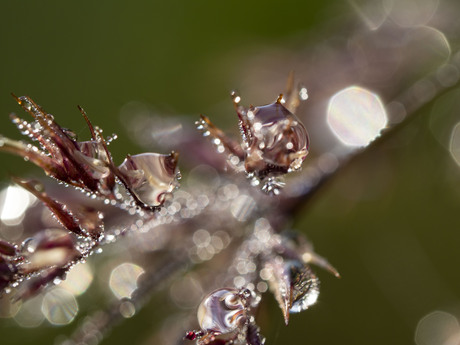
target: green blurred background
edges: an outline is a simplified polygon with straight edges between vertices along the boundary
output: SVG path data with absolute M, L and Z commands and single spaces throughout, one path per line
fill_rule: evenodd
M 264 84 L 248 85 L 240 76 L 247 67 L 245 63 L 259 48 L 288 46 L 293 40 L 324 39 L 316 33 L 321 28 L 334 25 L 351 12 L 351 5 L 336 1 L 268 1 L 150 1 L 81 1 L 77 2 L 49 1 L 3 1 L 0 5 L 0 133 L 15 138 L 20 138 L 7 115 L 13 111 L 22 114 L 10 94 L 29 95 L 57 118 L 58 122 L 84 136 L 88 130 L 75 105 L 83 106 L 94 123 L 104 128 L 105 133 L 117 132 L 119 138 L 111 147 L 118 162 L 127 154 L 141 151 L 124 132 L 119 113 L 123 105 L 132 100 L 150 103 L 161 112 L 172 115 L 185 114 L 196 118 L 200 112 L 214 116 L 233 114 L 228 94 L 231 89 L 239 88 L 243 93 L 251 88 L 263 88 Z M 321 271 L 322 291 L 319 302 L 311 310 L 292 317 L 290 326 L 285 327 L 273 300 L 269 298 L 261 316 L 262 333 L 267 336 L 267 344 L 411 344 L 420 318 L 435 310 L 442 310 L 460 317 L 460 250 L 459 186 L 460 169 L 431 134 L 429 125 L 433 104 L 427 104 L 415 120 L 379 149 L 365 155 L 330 184 L 295 224 L 312 240 L 318 253 L 328 258 L 342 274 L 340 281 Z M 157 300 L 113 332 L 102 344 L 147 344 L 153 326 L 163 318 L 161 302 Z M 0 344 L 52 344 L 58 334 L 70 334 L 74 324 L 61 328 L 43 325 L 35 329 L 22 329 L 11 320 L 0 319 Z M 7 174 L 39 174 L 30 165 L 15 157 L 1 155 L 1 185 L 7 185 Z M 272 101 L 275 95 L 268 94 L 265 99 L 247 100 L 256 104 Z M 82 302 L 83 311 L 96 297 L 91 296 Z M 218 123 L 232 123 L 227 119 L 218 119 Z

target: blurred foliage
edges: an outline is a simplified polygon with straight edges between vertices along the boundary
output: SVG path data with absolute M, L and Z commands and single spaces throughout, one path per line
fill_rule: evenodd
M 231 89 L 263 88 L 264 84 L 249 86 L 245 80 L 239 80 L 245 59 L 261 47 L 287 47 L 293 39 L 312 39 L 319 27 L 334 25 L 350 7 L 334 1 L 238 1 L 227 2 L 195 1 L 85 1 L 73 2 L 41 1 L 1 2 L 0 7 L 0 45 L 2 52 L 0 67 L 0 126 L 2 135 L 20 138 L 7 116 L 10 111 L 22 112 L 8 93 L 31 96 L 49 112 L 56 115 L 59 123 L 83 136 L 88 136 L 86 126 L 75 105 L 83 106 L 94 123 L 102 126 L 107 134 L 117 131 L 119 138 L 111 147 L 119 163 L 124 155 L 140 151 L 124 131 L 118 115 L 121 107 L 129 101 L 138 100 L 152 104 L 161 112 L 172 115 L 185 114 L 196 118 L 199 113 L 210 113 L 214 116 L 234 116 L 228 94 Z M 431 134 L 428 126 L 432 103 L 420 110 L 420 115 L 383 146 L 365 155 L 333 181 L 294 224 L 309 236 L 318 251 L 339 269 L 343 278 L 338 280 L 321 271 L 322 289 L 319 303 L 310 310 L 292 317 L 290 326 L 285 327 L 273 300 L 261 308 L 259 319 L 268 344 L 411 344 L 418 321 L 429 312 L 439 309 L 460 316 L 460 281 L 458 277 L 460 222 L 458 215 L 460 170 Z M 104 344 L 147 344 L 153 326 L 167 316 L 167 309 L 160 298 L 153 301 L 134 318 L 126 322 L 105 340 Z M 44 325 L 35 329 L 21 329 L 11 320 L 1 319 L 1 344 L 52 344 L 58 334 L 70 334 L 75 324 L 61 328 Z M 5 186 L 8 172 L 15 174 L 38 174 L 29 165 L 14 157 L 2 155 L 1 178 Z M 90 310 L 99 297 L 95 289 L 90 289 L 81 302 L 82 310 Z M 276 95 L 269 94 L 262 100 L 247 100 L 254 103 L 271 101 Z M 217 122 L 232 123 L 219 118 Z

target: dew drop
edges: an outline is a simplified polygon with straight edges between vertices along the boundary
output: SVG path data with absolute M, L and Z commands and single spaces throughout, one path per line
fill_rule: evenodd
M 298 118 L 287 109 L 280 100 L 272 104 L 256 107 L 248 111 L 248 115 L 238 114 L 243 119 L 241 122 L 245 154 L 245 169 L 247 173 L 252 173 L 261 179 L 268 177 L 278 176 L 283 175 L 291 171 L 299 170 L 308 153 L 309 147 L 309 137 L 305 128 Z M 250 135 L 245 135 L 245 133 L 250 133 Z
M 30 237 L 32 238 L 28 238 L 23 241 L 20 246 L 20 251 L 25 254 L 30 254 L 34 253 L 37 248 L 38 244 L 38 241 L 34 238 Z
M 304 87 L 302 87 L 299 91 L 299 95 L 300 99 L 304 101 L 305 100 L 307 100 L 309 96 L 308 97 L 308 92 L 306 88 Z
M 213 332 L 225 334 L 233 331 L 244 324 L 247 318 L 245 305 L 246 303 L 242 296 L 239 294 L 239 290 L 227 288 L 219 289 L 207 295 L 200 304 L 197 314 L 199 324 L 202 330 L 209 332 Z
M 177 165 L 177 154 L 164 155 L 153 153 L 146 153 L 127 157 L 123 163 L 119 166 L 119 170 L 123 175 L 130 190 L 143 203 L 149 206 L 160 206 L 165 200 L 166 195 L 171 193 L 178 185 L 176 176 L 178 172 Z
M 237 91 L 232 91 L 231 93 L 231 97 L 234 103 L 237 104 L 241 101 L 241 97 L 239 95 Z
M 20 101 L 20 105 L 22 105 L 27 111 L 31 111 L 32 109 L 32 105 L 26 97 L 19 97 Z

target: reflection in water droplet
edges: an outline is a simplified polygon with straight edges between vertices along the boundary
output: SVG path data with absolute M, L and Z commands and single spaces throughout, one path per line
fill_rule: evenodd
M 288 260 L 284 264 L 285 272 L 288 278 L 288 285 L 291 289 L 290 293 L 292 300 L 292 304 L 289 310 L 290 313 L 297 313 L 305 310 L 317 302 L 319 294 L 319 281 L 308 266 L 299 261 Z
M 353 146 L 366 146 L 378 136 L 387 123 L 387 115 L 380 99 L 377 95 L 367 90 L 357 86 L 352 86 L 338 92 L 330 98 L 327 115 L 327 121 L 329 126 L 338 139 L 346 145 Z
M 238 290 L 232 289 L 219 289 L 207 295 L 200 304 L 197 313 L 198 321 L 202 330 L 209 332 L 216 332 L 224 334 L 231 332 L 244 323 L 246 319 L 244 300 L 238 295 Z
M 0 220 L 5 224 L 11 226 L 19 224 L 22 220 L 25 212 L 29 206 L 33 204 L 36 199 L 33 195 L 22 188 L 17 186 L 10 186 L 0 192 Z
M 38 244 L 38 240 L 32 237 L 25 239 L 21 244 L 20 249 L 23 254 L 30 254 L 34 253 L 37 248 Z
M 39 326 L 44 320 L 44 316 L 41 311 L 42 297 L 40 295 L 28 300 L 23 303 L 20 309 L 14 317 L 14 319 L 20 326 L 30 328 Z
M 132 294 L 137 288 L 137 281 L 140 275 L 144 274 L 144 269 L 136 264 L 130 263 L 124 263 L 114 268 L 110 275 L 109 284 L 110 288 L 114 294 L 118 299 L 126 298 L 130 298 Z
M 319 294 L 319 290 L 317 286 L 311 290 L 306 294 L 299 298 L 298 300 L 294 301 L 290 310 L 290 313 L 297 313 L 303 311 L 307 309 L 311 306 L 315 304 L 318 298 Z
M 86 262 L 85 264 L 78 264 L 71 269 L 67 275 L 65 280 L 61 283 L 60 287 L 68 291 L 75 296 L 83 294 L 87 289 L 91 283 L 93 279 L 93 274 L 89 266 Z
M 434 345 L 447 344 L 448 340 L 460 332 L 460 327 L 457 319 L 452 315 L 448 313 L 440 311 L 434 311 L 421 319 L 417 326 L 415 334 L 415 341 L 417 345 Z
M 42 306 L 41 308 L 44 315 L 49 322 L 54 325 L 66 325 L 72 322 L 77 314 L 79 309 L 78 304 L 75 298 L 71 293 L 64 289 L 60 288 L 55 288 L 47 292 L 43 299 Z
M 179 185 L 176 179 L 177 171 L 177 154 L 164 155 L 153 153 L 145 153 L 132 156 L 128 156 L 125 160 L 119 167 L 119 171 L 124 177 L 129 188 L 139 199 L 143 203 L 149 206 L 159 206 L 164 202 L 166 194 L 170 193 Z

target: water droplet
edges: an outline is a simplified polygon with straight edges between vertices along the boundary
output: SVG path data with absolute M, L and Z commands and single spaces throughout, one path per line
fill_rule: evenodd
M 231 97 L 234 103 L 237 104 L 241 101 L 241 97 L 239 95 L 237 91 L 232 91 L 231 93 Z
M 272 290 L 284 316 L 287 325 L 290 313 L 296 313 L 307 309 L 316 302 L 319 294 L 319 281 L 310 268 L 299 260 L 295 260 L 285 259 L 280 256 L 276 256 L 269 259 L 265 264 L 265 269 L 271 273 L 266 275 L 270 277 L 269 282 L 270 289 Z
M 227 289 L 219 289 L 207 295 L 200 304 L 197 314 L 199 324 L 202 330 L 208 332 L 212 332 L 224 334 L 229 333 L 242 326 L 247 319 L 247 313 L 246 306 L 247 302 L 237 289 Z
M 119 170 L 124 177 L 131 192 L 135 194 L 140 201 L 149 206 L 160 206 L 164 202 L 166 195 L 171 193 L 177 187 L 178 183 L 176 176 L 178 171 L 177 166 L 177 154 L 164 155 L 153 153 L 145 153 L 133 156 L 128 156 L 123 163 L 119 166 Z
M 309 144 L 309 137 L 305 128 L 298 118 L 287 109 L 282 103 L 278 101 L 269 105 L 256 107 L 248 111 L 252 116 L 244 116 L 244 113 L 240 113 L 242 132 L 244 133 L 243 140 L 245 143 L 244 147 L 246 152 L 245 161 L 245 168 L 247 173 L 253 173 L 261 179 L 268 177 L 283 175 L 288 172 L 300 169 L 303 161 L 308 154 Z
M 285 184 L 284 180 L 279 177 L 275 178 L 271 177 L 263 181 L 262 191 L 270 195 L 279 195 L 282 188 L 284 188 Z
M 22 96 L 20 97 L 19 98 L 20 102 L 19 104 L 23 106 L 27 111 L 31 111 L 33 107 L 29 100 L 28 101 L 27 97 Z
M 23 241 L 20 247 L 21 252 L 25 254 L 30 254 L 34 253 L 37 248 L 38 244 L 38 241 L 34 238 L 30 237 L 32 238 L 28 238 Z
M 302 101 L 303 99 L 303 101 L 308 99 L 308 92 L 306 88 L 305 87 L 301 87 L 299 91 L 299 96 Z

